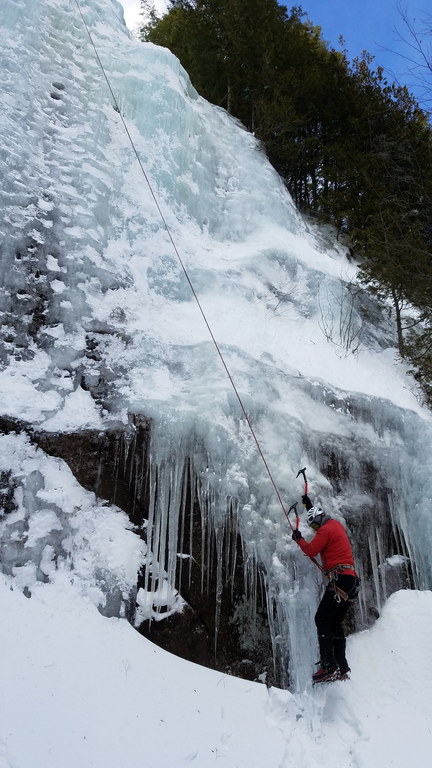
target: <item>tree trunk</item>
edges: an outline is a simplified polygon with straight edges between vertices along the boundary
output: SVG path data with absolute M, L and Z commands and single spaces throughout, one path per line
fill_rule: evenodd
M 401 356 L 404 356 L 405 352 L 405 348 L 403 334 L 401 315 L 401 303 L 400 299 L 397 294 L 396 290 L 393 287 L 391 291 L 394 305 L 396 318 L 397 337 L 398 345 L 398 350 Z

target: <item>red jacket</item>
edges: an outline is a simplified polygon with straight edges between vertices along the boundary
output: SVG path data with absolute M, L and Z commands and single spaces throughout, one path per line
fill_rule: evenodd
M 330 518 L 319 528 L 313 540 L 309 542 L 302 538 L 298 542 L 299 546 L 307 556 L 314 557 L 319 554 L 321 555 L 322 565 L 325 571 L 329 571 L 339 564 L 354 566 L 352 570 L 343 570 L 344 574 L 355 575 L 354 560 L 351 546 L 345 530 L 341 523 L 334 519 Z

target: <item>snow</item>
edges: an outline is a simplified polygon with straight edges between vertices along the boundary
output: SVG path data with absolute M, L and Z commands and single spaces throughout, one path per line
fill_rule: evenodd
M 24 433 L 0 435 L 0 463 L 4 500 L 0 529 L 2 625 L 1 640 L 0 768 L 151 766 L 303 766 L 406 767 L 414 748 L 428 755 L 431 745 L 428 656 L 432 623 L 431 515 L 432 419 L 395 349 L 393 324 L 370 297 L 353 290 L 357 271 L 341 244 L 303 219 L 254 138 L 223 111 L 199 98 L 178 61 L 167 50 L 138 43 L 124 26 L 122 7 L 114 0 L 80 0 L 80 5 L 117 98 L 114 104 L 74 0 L 3 0 L 0 4 L 1 57 L 0 252 L 0 403 L 4 423 L 48 434 L 120 427 L 132 435 L 135 416 L 151 419 L 148 550 L 122 511 L 81 488 L 64 462 L 46 455 Z M 206 536 L 225 527 L 227 510 L 236 510 L 247 562 L 263 566 L 274 641 L 283 643 L 282 657 L 290 663 L 291 691 L 272 690 L 190 665 L 148 644 L 122 617 L 134 612 L 156 619 L 182 609 L 182 598 L 173 587 L 185 466 L 196 477 Z M 312 692 L 309 681 L 316 655 L 313 615 L 321 587 L 318 575 L 291 540 L 289 527 L 172 244 L 181 256 L 287 507 L 302 494 L 296 470 L 307 465 L 311 494 L 327 511 L 364 532 L 363 556 L 372 562 L 372 584 L 362 581 L 361 611 L 369 600 L 382 614 L 373 627 L 348 639 L 352 680 Z M 390 594 L 386 577 L 411 563 L 416 591 Z M 405 543 L 401 552 L 388 551 L 384 532 L 391 529 Z M 333 461 L 344 470 L 337 493 L 326 471 Z M 126 122 L 143 167 L 138 164 L 118 111 Z M 146 585 L 137 592 L 137 575 L 146 564 Z M 166 553 L 167 571 L 154 559 L 153 552 Z
M 122 615 L 135 596 L 137 573 L 145 562 L 146 546 L 132 530 L 132 526 L 126 514 L 116 506 L 106 504 L 81 487 L 64 461 L 49 456 L 33 445 L 27 436 L 12 434 L 0 436 L 0 474 L 8 479 L 2 493 L 12 493 L 15 503 L 15 511 L 6 511 L 3 506 L 0 518 L 0 554 L 3 571 L 15 576 L 20 588 L 31 594 L 38 581 L 53 578 L 59 569 L 65 572 L 84 596 L 93 600 L 94 604 L 109 615 Z
M 156 768 L 196 766 L 207 768 L 215 765 L 230 768 L 261 768 L 265 765 L 293 768 L 325 768 L 336 765 L 346 768 L 405 768 L 415 759 L 425 765 L 432 748 L 432 715 L 430 705 L 432 670 L 428 662 L 432 621 L 432 592 L 398 592 L 392 595 L 374 627 L 348 639 L 348 648 L 352 669 L 352 679 L 295 694 L 220 674 L 170 655 L 137 634 L 125 620 L 102 617 L 88 600 L 83 599 L 61 573 L 51 584 L 37 586 L 29 600 L 5 576 L 0 581 L 0 631 L 2 696 L 0 700 L 0 765 L 4 768 L 76 768 L 81 765 L 90 768 L 130 768 L 143 764 Z
M 103 420 L 100 412 L 97 408 L 89 392 L 78 388 L 65 397 L 62 409 L 57 412 L 54 416 L 44 422 L 44 427 L 49 431 L 71 431 L 88 428 L 101 429 L 103 426 Z

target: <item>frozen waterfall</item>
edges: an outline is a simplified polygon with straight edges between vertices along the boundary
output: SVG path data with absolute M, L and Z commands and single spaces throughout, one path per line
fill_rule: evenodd
M 240 536 L 248 600 L 255 604 L 259 581 L 265 592 L 274 654 L 283 670 L 290 663 L 292 685 L 303 688 L 316 655 L 313 620 L 322 575 L 298 550 L 238 402 L 201 317 L 122 122 L 122 116 L 237 388 L 287 508 L 303 493 L 297 470 L 307 465 L 311 496 L 349 527 L 363 581 L 356 626 L 365 626 L 390 593 L 400 587 L 431 588 L 432 419 L 395 351 L 391 320 L 355 285 L 356 269 L 338 243 L 303 220 L 255 138 L 223 110 L 200 99 L 178 61 L 167 50 L 135 41 L 124 26 L 121 5 L 115 0 L 80 0 L 80 7 L 119 105 L 119 115 L 74 0 L 3 0 L 0 9 L 2 110 L 0 114 L 1 153 L 0 288 L 0 388 L 3 420 L 31 434 L 118 430 L 122 435 L 118 458 L 128 469 L 135 498 L 148 509 L 145 553 L 140 536 L 129 529 L 120 510 L 113 509 L 112 536 L 121 543 L 102 563 L 119 601 L 127 600 L 146 557 L 141 603 L 157 618 L 159 605 L 179 606 L 177 587 L 189 567 L 191 506 L 196 500 L 201 514 L 203 566 L 214 556 L 218 597 L 223 576 L 234 568 L 236 539 Z M 20 575 L 20 584 L 31 591 L 32 578 L 49 578 L 50 568 L 75 566 L 63 542 L 71 540 L 71 523 L 57 494 L 48 499 L 50 470 L 44 474 L 24 437 L 15 450 L 11 435 L 1 435 L 1 457 L 6 499 L 2 519 L 2 568 Z M 95 527 L 105 524 L 96 499 L 85 499 L 85 510 L 94 505 Z M 148 446 L 136 440 L 144 418 L 150 425 Z M 14 529 L 17 546 L 8 543 L 10 515 L 19 514 Z M 93 565 L 87 574 L 93 590 L 101 589 Z M 125 574 L 116 559 L 119 552 L 127 558 Z M 31 533 L 43 521 L 43 536 Z M 71 509 L 76 530 L 82 524 Z

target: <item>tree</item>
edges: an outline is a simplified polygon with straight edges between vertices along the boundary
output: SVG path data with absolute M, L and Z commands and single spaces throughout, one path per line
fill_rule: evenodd
M 400 54 L 408 67 L 408 74 L 416 85 L 423 89 L 425 103 L 432 104 L 432 49 L 430 45 L 430 41 L 432 36 L 432 15 L 424 12 L 419 19 L 412 19 L 409 15 L 407 9 L 399 5 L 398 9 L 403 25 L 403 31 L 399 33 L 399 37 L 406 47 L 406 54 Z

